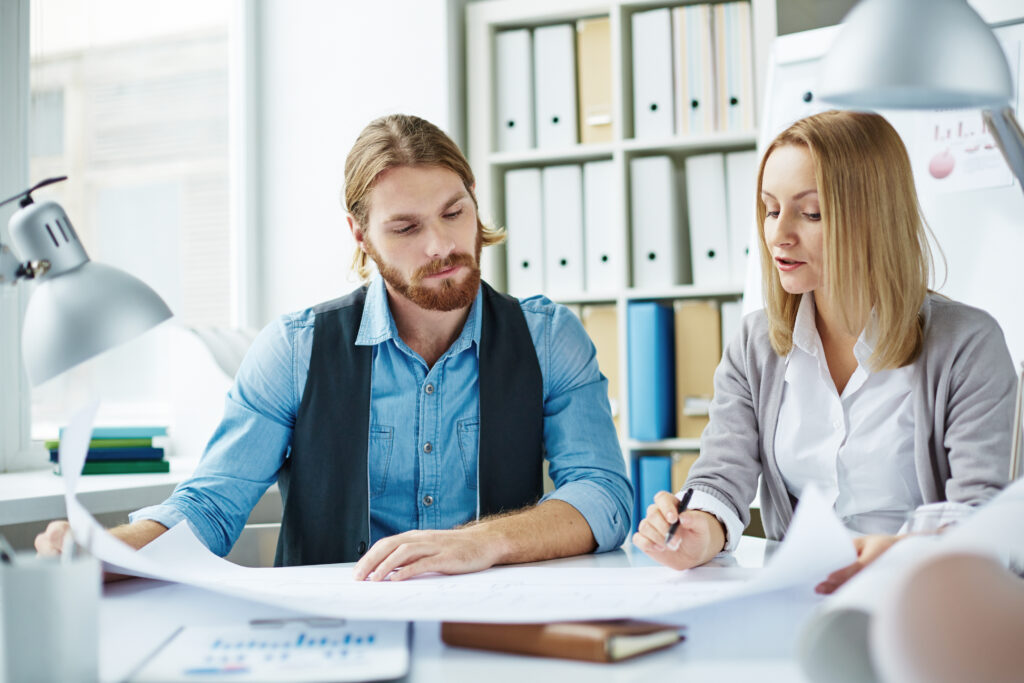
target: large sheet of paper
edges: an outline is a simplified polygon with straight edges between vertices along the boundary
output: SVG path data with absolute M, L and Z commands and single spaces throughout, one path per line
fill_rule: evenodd
M 454 576 L 429 575 L 402 582 L 362 582 L 353 580 L 351 566 L 316 566 L 256 569 L 240 567 L 213 555 L 182 522 L 137 553 L 104 531 L 75 498 L 77 480 L 88 444 L 93 409 L 76 416 L 65 431 L 61 451 L 69 518 L 76 539 L 114 571 L 189 584 L 252 600 L 316 614 L 356 619 L 451 620 L 494 622 L 520 622 L 651 616 L 675 613 L 717 601 L 730 600 L 786 589 L 797 589 L 811 595 L 813 586 L 834 570 L 853 562 L 855 555 L 849 536 L 822 497 L 814 490 L 805 491 L 786 538 L 765 569 L 737 578 L 735 571 L 704 567 L 681 572 L 663 567 L 604 568 L 498 567 L 479 573 Z

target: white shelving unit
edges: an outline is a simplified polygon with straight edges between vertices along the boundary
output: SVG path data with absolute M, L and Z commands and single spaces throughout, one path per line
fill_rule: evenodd
M 633 158 L 658 154 L 670 156 L 680 169 L 684 158 L 694 154 L 754 149 L 757 132 L 729 132 L 654 139 L 633 139 L 631 20 L 635 12 L 697 3 L 681 0 L 674 2 L 654 2 L 639 0 L 496 0 L 468 4 L 466 30 L 467 60 L 468 156 L 477 176 L 477 194 L 482 218 L 487 224 L 503 225 L 505 216 L 504 174 L 512 169 L 606 160 L 613 162 L 615 221 L 621 228 L 617 235 L 619 254 L 630 254 L 630 162 Z M 495 35 L 504 30 L 538 27 L 607 15 L 611 29 L 612 140 L 608 142 L 510 152 L 497 150 Z M 623 284 L 610 292 L 594 293 L 585 291 L 553 298 L 564 304 L 615 304 L 617 308 L 619 363 L 619 434 L 628 459 L 634 452 L 664 452 L 699 449 L 699 439 L 669 439 L 653 442 L 639 441 L 629 438 L 626 327 L 628 302 L 642 300 L 713 299 L 723 301 L 741 298 L 743 282 L 720 290 L 684 284 L 657 290 L 630 288 L 630 258 L 622 258 L 618 281 Z M 776 0 L 751 0 L 755 103 L 761 102 L 771 43 L 776 34 Z M 505 247 L 485 249 L 482 264 L 485 279 L 502 290 L 506 284 Z

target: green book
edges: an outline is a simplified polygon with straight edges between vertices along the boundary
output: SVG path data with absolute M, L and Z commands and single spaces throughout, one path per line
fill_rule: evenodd
M 108 461 L 85 462 L 82 473 L 86 475 L 95 474 L 124 474 L 147 473 L 169 473 L 169 462 L 165 460 L 116 460 Z M 53 472 L 58 475 L 62 474 L 60 464 L 56 462 L 53 466 Z
M 92 439 L 89 443 L 89 448 L 129 448 L 152 447 L 152 437 L 146 438 L 100 439 Z M 58 450 L 60 445 L 60 439 L 48 440 L 44 442 L 47 450 Z

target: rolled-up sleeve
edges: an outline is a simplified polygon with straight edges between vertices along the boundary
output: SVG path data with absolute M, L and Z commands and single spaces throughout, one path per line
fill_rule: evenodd
M 598 552 L 613 550 L 623 543 L 629 531 L 633 495 L 612 417 L 607 391 L 607 380 L 600 374 L 595 348 L 578 319 L 567 309 L 541 297 L 522 302 L 533 334 L 544 379 L 544 436 L 550 476 L 556 488 L 541 500 L 561 500 L 573 506 L 585 518 L 596 540 Z
M 228 553 L 241 531 L 252 509 L 269 486 L 275 481 L 289 446 L 301 389 L 296 382 L 295 334 L 302 326 L 302 319 L 282 318 L 268 326 L 257 337 L 242 363 L 233 386 L 226 397 L 224 416 L 209 442 L 194 474 L 179 485 L 168 499 L 161 504 L 144 508 L 130 515 L 131 521 L 150 519 L 170 527 L 185 519 L 201 541 L 213 552 L 222 556 Z

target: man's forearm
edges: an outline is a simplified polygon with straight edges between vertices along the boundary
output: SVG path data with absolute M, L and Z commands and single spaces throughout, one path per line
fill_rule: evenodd
M 596 549 L 597 543 L 589 525 L 581 513 L 571 505 L 561 500 L 549 500 L 539 505 L 518 512 L 486 518 L 465 527 L 467 531 L 479 533 L 494 550 L 493 564 L 510 564 L 537 561 L 589 553 Z
M 110 530 L 111 534 L 128 545 L 138 550 L 149 543 L 168 530 L 164 525 L 152 520 L 140 520 L 135 522 L 118 526 Z

